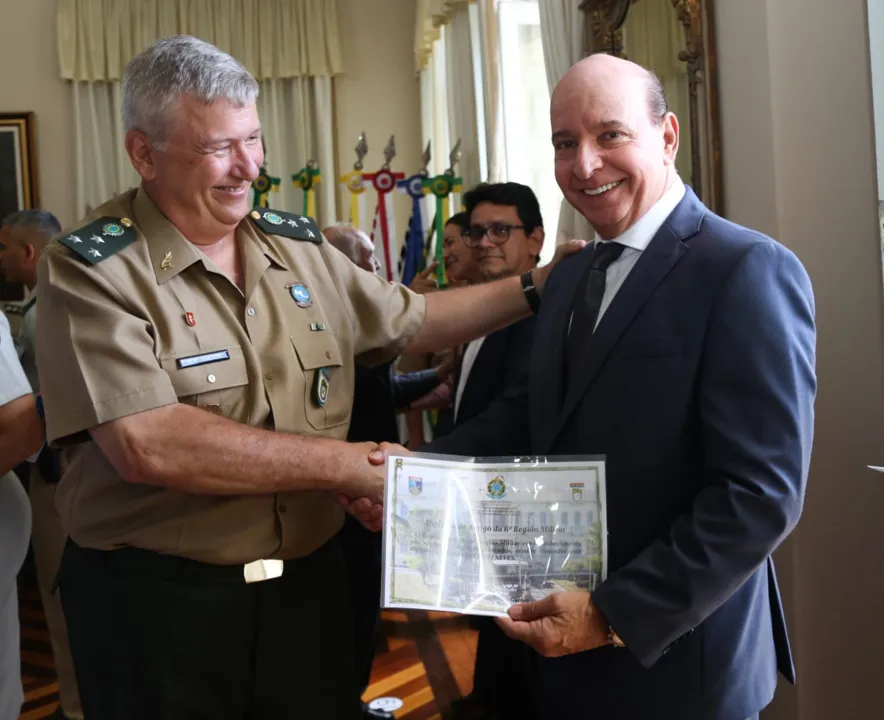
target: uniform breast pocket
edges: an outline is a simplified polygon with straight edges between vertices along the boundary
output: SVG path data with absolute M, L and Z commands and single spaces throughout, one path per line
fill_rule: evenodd
M 302 369 L 305 382 L 305 393 L 304 402 L 306 419 L 313 428 L 320 430 L 336 427 L 348 421 L 352 407 L 352 393 L 343 363 L 341 352 L 336 338 L 333 334 L 325 332 L 291 336 L 291 341 Z
M 180 402 L 198 407 L 213 413 L 237 419 L 237 408 L 243 406 L 248 384 L 248 375 L 244 356 L 239 345 L 215 350 L 183 354 L 161 359 L 161 365 L 168 375 Z

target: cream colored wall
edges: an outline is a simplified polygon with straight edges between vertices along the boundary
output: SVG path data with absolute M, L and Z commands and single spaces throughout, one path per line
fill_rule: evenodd
M 73 121 L 69 90 L 59 76 L 56 44 L 56 3 L 49 0 L 0 0 L 0 112 L 32 111 L 36 113 L 36 142 L 40 204 L 57 215 L 64 226 L 74 221 L 74 172 Z
M 804 515 L 791 541 L 778 554 L 800 681 L 794 691 L 782 681 L 776 703 L 763 716 L 767 720 L 819 720 L 881 717 L 884 712 L 884 685 L 880 678 L 884 622 L 884 477 L 865 468 L 869 464 L 884 464 L 884 293 L 877 221 L 877 195 L 866 0 L 716 0 L 723 131 L 724 190 L 728 217 L 771 234 L 796 252 L 810 272 L 816 296 L 818 332 L 818 381 L 815 440 Z
M 420 87 L 414 67 L 414 35 L 417 3 L 412 0 L 338 0 L 346 74 L 335 79 L 337 177 L 350 171 L 355 160 L 354 148 L 360 131 L 366 133 L 369 149 L 365 162 L 365 172 L 374 172 L 384 163 L 383 151 L 391 134 L 395 134 L 397 153 L 391 169 L 411 174 L 421 167 Z M 410 214 L 411 200 L 397 192 L 394 197 L 398 238 L 400 245 Z M 340 220 L 348 220 L 349 194 L 339 188 L 338 205 Z M 372 212 L 376 203 L 376 193 L 369 189 L 367 206 Z

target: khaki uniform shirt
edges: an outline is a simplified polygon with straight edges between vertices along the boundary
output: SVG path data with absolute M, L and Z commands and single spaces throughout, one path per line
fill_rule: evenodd
M 61 244 L 53 242 L 45 252 L 38 271 L 37 359 L 44 397 L 49 441 L 66 445 L 66 468 L 55 497 L 67 533 L 81 546 L 103 549 L 133 546 L 217 564 L 240 564 L 263 558 L 287 559 L 307 555 L 330 539 L 342 525 L 343 513 L 331 492 L 318 491 L 236 496 L 205 496 L 127 482 L 116 472 L 85 430 L 115 419 L 181 401 L 255 427 L 345 440 L 354 390 L 354 357 L 369 364 L 389 360 L 415 336 L 424 318 L 424 298 L 361 270 L 326 242 L 318 244 L 266 233 L 247 217 L 236 230 L 244 269 L 244 294 L 163 216 L 142 188 L 122 195 L 96 209 L 86 220 L 131 218 L 138 237 L 133 243 L 93 266 Z M 314 379 L 321 368 L 328 368 L 329 395 L 323 407 L 313 400 Z M 289 287 L 297 283 L 305 285 L 313 299 L 309 307 L 298 306 Z M 203 364 L 178 363 L 183 358 L 204 357 L 218 352 L 230 359 Z

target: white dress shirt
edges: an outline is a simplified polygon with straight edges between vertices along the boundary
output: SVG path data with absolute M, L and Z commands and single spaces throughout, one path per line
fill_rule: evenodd
M 30 507 L 23 486 L 12 471 L 0 476 L 0 718 L 13 718 L 19 716 L 23 696 L 20 670 L 19 631 L 16 579 L 27 551 L 31 533 Z M 0 311 L 0 407 L 31 393 L 31 388 L 19 362 L 5 315 Z
M 677 175 L 672 185 L 651 209 L 634 224 L 619 236 L 610 240 L 600 240 L 597 235 L 593 243 L 615 242 L 626 247 L 620 257 L 609 265 L 606 274 L 605 290 L 594 330 L 608 308 L 642 253 L 683 198 L 685 194 L 685 186 Z
M 461 400 L 470 372 L 485 338 L 483 337 L 469 343 L 464 353 L 462 365 L 455 396 L 454 415 L 454 421 L 456 422 Z

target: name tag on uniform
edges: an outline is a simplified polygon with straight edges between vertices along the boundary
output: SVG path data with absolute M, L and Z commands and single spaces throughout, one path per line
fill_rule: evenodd
M 214 352 L 191 356 L 176 359 L 177 367 L 180 369 L 193 367 L 229 360 L 230 356 L 228 349 Z

